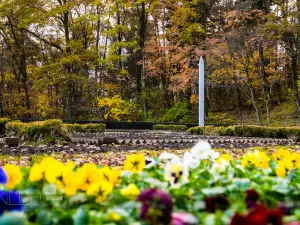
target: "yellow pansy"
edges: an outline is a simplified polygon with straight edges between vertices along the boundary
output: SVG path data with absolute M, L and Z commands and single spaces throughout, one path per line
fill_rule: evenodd
M 287 159 L 288 160 L 292 162 L 295 168 L 300 168 L 300 154 L 296 153 L 292 153 L 292 155 L 291 153 Z
M 113 168 L 107 167 L 107 166 L 100 169 L 100 170 L 103 176 L 103 179 L 109 182 L 114 186 L 116 186 L 119 181 L 120 176 L 121 174 L 121 170 Z
M 58 178 L 62 176 L 62 172 L 64 167 L 64 164 L 61 162 L 55 160 L 54 162 L 53 160 L 45 170 L 45 179 L 46 179 L 48 183 L 52 183 L 54 184 Z
M 35 182 L 40 181 L 43 177 L 43 172 L 44 172 L 41 165 L 39 164 L 34 164 L 30 169 L 29 179 L 31 182 Z
M 249 165 L 253 165 L 257 168 L 262 168 L 266 169 L 269 168 L 269 164 L 270 158 L 263 152 L 256 151 L 254 152 L 250 152 L 244 155 L 242 159 L 241 164 L 244 168 L 245 167 Z
M 76 194 L 76 193 L 83 181 L 82 182 L 83 177 L 77 175 L 79 174 L 73 171 L 71 171 L 69 172 L 64 174 L 62 179 L 64 188 L 64 193 L 69 196 L 72 196 Z
M 250 153 L 245 154 L 242 159 L 241 164 L 243 167 L 247 167 L 248 165 L 257 164 L 258 162 L 257 156 L 252 152 L 248 152 Z
M 56 188 L 60 190 L 63 190 L 64 189 L 64 185 L 62 181 L 58 179 L 57 179 L 55 183 L 56 184 Z
M 111 212 L 108 212 L 108 219 L 112 221 L 115 221 L 116 222 L 121 220 L 121 216 L 117 213 L 113 211 L 109 211 Z
M 129 184 L 128 186 L 122 189 L 121 189 L 120 193 L 125 197 L 132 200 L 135 200 L 138 195 L 140 194 L 140 190 L 138 188 L 135 184 Z
M 7 175 L 8 179 L 6 186 L 9 189 L 14 189 L 22 180 L 22 174 L 20 168 L 20 167 L 10 164 L 6 164 L 8 165 L 3 166 L 3 168 Z
M 262 168 L 266 169 L 269 168 L 269 164 L 270 158 L 264 153 L 266 152 L 256 152 L 256 154 L 258 157 L 258 163 L 257 161 L 255 165 L 256 167 L 257 168 Z
M 73 161 L 69 161 L 69 163 L 68 161 L 62 169 L 62 175 L 66 174 L 72 171 L 73 171 L 73 170 L 75 167 L 75 163 Z
M 144 155 L 140 154 L 134 154 L 136 155 L 131 155 L 127 156 L 124 166 L 124 170 L 134 172 L 132 173 L 137 173 L 141 172 L 144 168 L 146 164 Z
M 54 164 L 56 161 L 56 159 L 52 157 L 45 157 L 40 163 L 40 165 L 43 171 L 44 171 Z
M 276 152 L 272 153 L 272 155 L 273 159 L 277 162 L 285 158 L 285 157 L 289 157 L 290 155 L 290 151 L 286 149 L 282 148 L 281 148 Z
M 88 196 L 89 195 L 92 196 L 96 196 L 96 202 L 99 203 L 105 201 L 108 195 L 113 191 L 113 187 L 112 184 L 106 181 L 101 181 L 94 183 L 89 186 L 86 192 Z
M 277 176 L 284 177 L 286 176 L 289 171 L 293 169 L 293 163 L 291 161 L 287 160 L 281 160 L 281 162 L 280 160 L 276 169 L 276 172 Z
M 216 163 L 221 164 L 221 161 L 224 160 L 227 162 L 230 162 L 231 160 L 231 155 L 227 154 L 224 154 L 220 156 L 216 161 Z
M 80 189 L 84 190 L 85 191 L 88 189 L 89 185 L 100 181 L 103 180 L 103 174 L 99 168 L 94 164 L 90 163 L 87 163 L 77 170 L 78 174 L 79 177 L 82 182 L 80 185 Z

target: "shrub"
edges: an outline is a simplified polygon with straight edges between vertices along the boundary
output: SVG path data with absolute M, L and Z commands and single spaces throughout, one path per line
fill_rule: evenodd
M 193 127 L 188 129 L 188 133 L 192 134 L 193 135 L 203 135 L 204 133 L 204 127 L 202 127 L 196 126 L 198 127 Z
M 234 136 L 235 134 L 235 128 L 234 126 L 231 126 L 227 127 L 221 127 L 223 128 L 219 130 L 219 135 L 222 136 Z
M 204 135 L 215 136 L 223 136 L 225 135 L 221 135 L 221 134 L 225 128 L 226 127 L 220 127 L 222 126 L 218 127 L 210 126 L 205 126 L 204 129 L 204 133 L 203 133 Z
M 154 125 L 153 128 L 155 130 L 164 130 L 179 131 L 185 131 L 187 130 L 187 126 L 185 125 L 170 125 L 160 124 L 156 124 L 158 125 Z
M 66 141 L 70 139 L 69 138 L 67 134 L 67 132 L 63 127 L 62 121 L 60 120 L 47 120 L 45 121 L 37 122 L 25 123 L 18 121 L 11 122 L 7 123 L 6 128 L 6 134 L 10 136 L 14 136 L 19 137 L 22 141 L 29 142 L 55 143 L 56 142 Z
M 64 125 L 66 129 L 69 133 L 77 132 L 84 133 L 103 133 L 105 130 L 106 125 L 104 124 L 71 124 L 64 124 Z
M 275 127 L 255 126 L 244 125 L 240 126 L 234 126 L 235 132 L 234 130 L 235 136 L 254 137 L 274 138 L 279 138 L 300 137 L 300 127 Z
M 10 121 L 8 118 L 0 118 L 0 135 L 3 135 L 5 132 L 5 128 L 6 124 Z
M 262 126 L 242 125 L 237 125 L 239 126 L 219 127 L 214 127 L 210 126 L 202 127 L 194 127 L 189 129 L 188 131 L 190 134 L 199 135 L 210 135 L 231 136 L 252 137 L 275 138 L 287 138 L 292 137 L 299 138 L 300 136 L 300 127 L 268 127 Z
M 5 129 L 5 133 L 10 136 L 14 136 L 19 137 L 24 133 L 25 129 L 25 124 L 23 122 L 19 121 L 11 121 L 13 122 L 8 122 L 6 125 Z
M 157 120 L 160 122 L 166 122 L 185 123 L 191 123 L 192 121 L 191 115 L 190 104 L 188 100 L 180 102 L 177 103 L 165 113 L 162 117 Z

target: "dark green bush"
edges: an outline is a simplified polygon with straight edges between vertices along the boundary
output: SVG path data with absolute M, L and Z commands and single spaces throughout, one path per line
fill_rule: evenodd
M 242 126 L 235 126 L 235 130 L 236 136 L 251 137 L 262 137 L 267 136 L 269 135 L 269 130 L 266 128 L 268 127 L 256 126 L 240 125 Z M 267 132 L 268 134 L 266 134 Z
M 0 118 L 0 135 L 3 135 L 5 132 L 5 128 L 6 124 L 10 121 L 8 118 Z
M 157 120 L 160 122 L 166 122 L 185 123 L 191 123 L 192 121 L 190 106 L 190 105 L 189 101 L 185 100 L 186 101 L 178 102 L 170 109 L 160 118 Z
M 76 132 L 85 133 L 103 133 L 105 130 L 106 125 L 104 124 L 70 124 L 64 124 L 65 127 L 69 134 L 70 133 Z
M 9 122 L 6 125 L 6 133 L 8 136 L 12 136 L 19 137 L 22 141 L 29 142 L 52 143 L 53 143 L 70 140 L 67 134 L 67 131 L 63 128 L 63 124 L 61 120 L 47 120 L 45 121 L 38 122 L 24 123 L 19 121 Z
M 276 127 L 256 126 L 250 126 L 245 125 L 241 126 L 235 126 L 235 134 L 236 136 L 253 137 L 275 138 L 279 138 L 300 137 L 300 127 Z
M 210 135 L 231 136 L 252 137 L 275 138 L 286 138 L 293 137 L 297 138 L 300 137 L 300 127 L 270 127 L 262 126 L 242 125 L 237 125 L 239 126 L 219 127 L 214 127 L 210 126 L 202 127 L 194 127 L 189 129 L 188 131 L 190 134 L 199 135 Z
M 154 125 L 153 128 L 155 130 L 164 130 L 179 131 L 185 131 L 187 130 L 187 126 L 185 125 L 170 125 L 160 124 L 156 124 L 158 125 Z

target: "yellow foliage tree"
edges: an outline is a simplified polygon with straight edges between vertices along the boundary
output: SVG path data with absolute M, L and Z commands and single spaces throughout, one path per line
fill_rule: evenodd
M 107 120 L 111 120 L 120 121 L 120 120 L 131 121 L 131 115 L 133 115 L 133 111 L 136 109 L 135 104 L 122 99 L 121 99 L 120 95 L 115 95 L 112 97 L 99 98 L 97 99 L 98 103 L 98 106 L 102 109 L 104 113 L 103 117 Z

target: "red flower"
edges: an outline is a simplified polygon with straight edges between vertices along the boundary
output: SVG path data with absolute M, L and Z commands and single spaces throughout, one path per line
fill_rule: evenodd
M 248 208 L 251 208 L 257 205 L 257 201 L 258 201 L 260 197 L 258 193 L 255 190 L 251 189 L 253 190 L 247 190 L 246 193 L 246 197 L 245 201 L 247 205 Z
M 235 214 L 233 218 L 232 217 L 231 225 L 270 225 L 268 224 L 275 225 L 283 225 L 282 219 L 283 215 L 281 211 L 278 209 L 269 209 L 267 208 L 263 205 L 257 205 L 251 209 L 250 210 L 247 215 L 245 215 Z
M 209 197 L 205 199 L 206 208 L 206 212 L 207 211 L 211 213 L 216 213 L 214 212 L 218 209 L 223 211 L 227 209 L 229 205 L 229 201 L 223 196 L 215 196 L 213 197 Z

